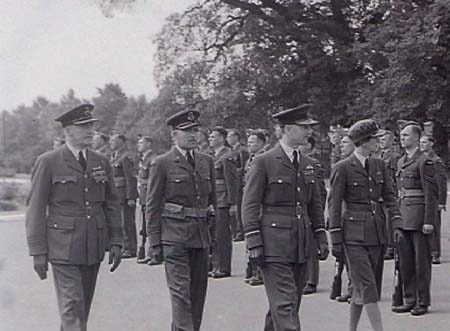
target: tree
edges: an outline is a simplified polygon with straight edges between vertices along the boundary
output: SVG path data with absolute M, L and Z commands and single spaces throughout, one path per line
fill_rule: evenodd
M 94 114 L 99 120 L 98 130 L 104 132 L 108 132 L 114 127 L 118 114 L 126 107 L 127 103 L 127 97 L 118 84 L 113 83 L 105 84 L 104 88 L 97 88 L 98 96 L 94 97 L 92 101 L 95 107 Z

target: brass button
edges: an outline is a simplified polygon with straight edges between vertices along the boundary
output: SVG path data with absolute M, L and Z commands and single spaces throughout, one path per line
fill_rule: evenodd
M 89 206 L 90 202 L 89 204 L 89 201 L 86 201 L 85 204 L 87 206 Z
M 297 191 L 300 192 L 301 190 L 301 188 L 299 187 L 297 187 Z
M 54 224 L 54 227 L 57 228 L 58 226 L 58 224 Z
M 276 226 L 276 223 L 272 223 L 271 226 L 274 227 Z
M 371 192 L 374 190 L 371 188 L 368 190 Z
M 88 175 L 86 174 L 85 173 L 84 178 L 88 178 Z
M 88 192 L 88 188 L 85 188 L 84 191 L 87 192 Z
M 91 215 L 88 215 L 87 217 L 88 221 L 91 217 Z
M 282 183 L 282 180 L 280 179 L 278 179 L 278 183 Z

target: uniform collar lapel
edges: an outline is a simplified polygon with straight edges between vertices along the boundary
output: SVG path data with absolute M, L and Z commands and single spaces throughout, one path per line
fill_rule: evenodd
M 404 168 L 408 166 L 414 162 L 419 156 L 421 154 L 420 149 L 417 149 L 415 153 L 405 162 L 405 160 L 407 156 L 406 152 L 402 159 L 402 163 L 401 167 Z
M 84 171 L 79 162 L 76 160 L 74 155 L 73 154 L 65 144 L 63 147 L 63 156 L 65 163 L 66 161 L 67 166 L 79 172 L 84 173 Z
M 275 153 L 276 151 L 275 157 L 280 161 L 282 165 L 290 169 L 295 172 L 295 170 L 294 166 L 288 157 L 280 144 L 279 143 L 274 147 Z
M 191 171 L 193 170 L 191 165 L 189 163 L 184 155 L 182 155 L 180 151 L 174 146 L 172 149 L 172 151 L 174 155 L 174 162 L 175 162 L 180 165 L 179 166 L 188 170 Z
M 364 168 L 361 163 L 358 159 L 354 154 L 352 154 L 349 159 L 353 168 L 355 169 L 355 171 L 365 176 L 366 177 L 368 177 L 368 173 L 367 172 Z

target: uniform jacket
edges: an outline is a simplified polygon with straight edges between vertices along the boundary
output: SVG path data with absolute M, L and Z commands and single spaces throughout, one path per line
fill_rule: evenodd
M 369 174 L 354 154 L 353 154 L 347 158 L 337 163 L 333 168 L 330 183 L 330 190 L 328 198 L 329 225 L 332 243 L 337 244 L 345 243 L 354 245 L 371 246 L 383 245 L 386 241 L 385 214 L 382 209 L 382 203 L 389 210 L 390 220 L 393 224 L 393 228 L 399 228 L 401 220 L 393 185 L 383 160 L 376 158 L 369 158 Z
M 316 161 L 300 153 L 298 173 L 280 145 L 277 146 L 254 159 L 244 191 L 242 207 L 242 217 L 248 248 L 263 247 L 266 262 L 279 262 L 304 263 L 312 253 L 313 233 L 318 239 L 326 241 L 324 226 L 324 218 L 320 194 L 320 188 L 316 176 Z
M 397 182 L 397 186 L 399 194 L 400 210 L 403 219 L 402 228 L 406 230 L 418 230 L 422 229 L 423 224 L 434 224 L 438 203 L 438 186 L 436 180 L 436 169 L 433 160 L 427 157 L 418 149 L 410 159 L 406 160 L 406 153 L 398 160 Z M 423 196 L 403 197 L 402 189 L 413 189 L 421 191 Z
M 447 196 L 447 182 L 446 167 L 444 163 L 440 157 L 433 151 L 433 152 L 428 155 L 428 156 L 434 163 L 436 170 L 436 178 L 439 190 L 439 196 L 438 201 L 439 205 L 446 206 Z
M 225 208 L 231 205 L 236 205 L 238 202 L 240 186 L 239 182 L 239 178 L 232 154 L 230 148 L 225 146 L 220 150 L 219 154 L 214 157 L 214 164 L 216 180 L 215 184 L 217 207 L 220 208 Z
M 49 261 L 55 263 L 89 265 L 102 262 L 109 238 L 111 245 L 122 245 L 122 231 L 118 199 L 112 176 L 112 170 L 107 158 L 90 150 L 87 151 L 87 168 L 85 172 L 66 145 L 65 145 L 55 150 L 48 152 L 38 157 L 33 169 L 31 190 L 27 201 L 26 224 L 27 239 L 30 255 L 47 254 Z
M 247 161 L 249 158 L 249 153 L 247 149 L 241 145 L 240 144 L 235 147 L 232 150 L 229 156 L 230 162 L 231 160 L 231 165 L 235 168 L 232 173 L 238 177 L 235 179 L 239 186 L 240 191 L 244 184 L 244 179 L 245 165 Z
M 114 183 L 118 192 L 120 202 L 124 203 L 128 200 L 134 200 L 138 198 L 136 171 L 134 166 L 133 159 L 132 155 L 124 148 L 112 153 L 111 158 L 111 163 L 113 170 Z
M 139 161 L 138 170 L 138 179 L 139 197 L 139 201 L 141 205 L 145 205 L 146 201 L 147 184 L 148 182 L 150 167 L 152 161 L 156 156 L 151 149 L 144 153 Z
M 397 171 L 397 167 L 398 161 L 401 156 L 396 152 L 395 152 L 393 148 L 389 148 L 391 149 L 386 149 L 381 151 L 380 153 L 380 157 L 385 163 L 388 173 L 392 179 L 395 186 L 396 175 Z
M 186 208 L 191 208 L 204 210 L 210 205 L 215 205 L 215 176 L 213 159 L 208 155 L 198 152 L 194 152 L 195 170 L 177 148 L 173 147 L 169 152 L 155 158 L 151 165 L 150 170 L 146 203 L 146 216 L 150 243 L 154 246 L 165 244 L 180 245 L 189 247 L 200 248 L 209 246 L 210 242 L 207 221 L 203 218 L 195 219 L 183 216 L 182 208 L 177 209 L 176 205 Z M 167 208 L 167 203 L 172 204 L 173 208 Z

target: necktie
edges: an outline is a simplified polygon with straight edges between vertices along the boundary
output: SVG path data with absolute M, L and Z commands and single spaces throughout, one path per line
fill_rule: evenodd
M 368 160 L 370 159 L 366 158 L 365 160 L 364 167 L 367 173 L 369 173 L 369 162 Z
M 293 156 L 293 160 L 292 162 L 296 170 L 298 171 L 299 166 L 298 159 L 298 152 L 295 150 L 294 149 Z
M 87 163 L 85 158 L 81 150 L 80 150 L 78 154 L 79 157 L 78 160 L 84 171 L 85 170 L 86 170 Z
M 193 157 L 191 153 L 191 151 L 187 151 L 186 154 L 187 161 L 190 163 L 193 168 L 195 168 L 195 162 Z

